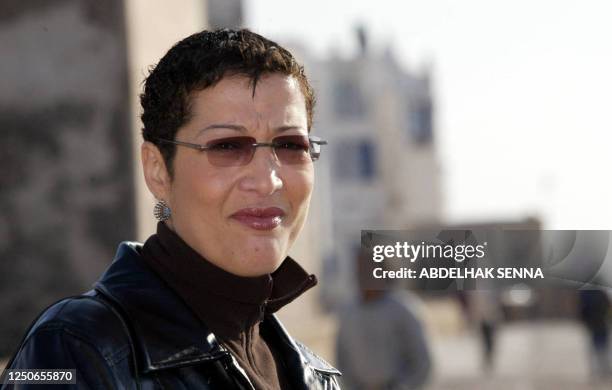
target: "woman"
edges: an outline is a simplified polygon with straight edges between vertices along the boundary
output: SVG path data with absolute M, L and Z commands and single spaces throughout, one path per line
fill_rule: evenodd
M 156 233 L 143 244 L 122 243 L 111 266 L 88 294 L 64 300 L 47 309 L 34 323 L 8 367 L 15 369 L 75 369 L 78 388 L 257 389 L 338 389 L 337 371 L 289 336 L 273 313 L 316 284 L 316 280 L 287 255 L 305 221 L 313 185 L 313 163 L 318 157 L 323 141 L 309 135 L 315 97 L 302 68 L 288 51 L 277 44 L 247 30 L 196 33 L 175 45 L 149 74 L 141 97 L 143 129 L 142 161 L 146 184 L 158 201 L 154 212 L 159 221 Z

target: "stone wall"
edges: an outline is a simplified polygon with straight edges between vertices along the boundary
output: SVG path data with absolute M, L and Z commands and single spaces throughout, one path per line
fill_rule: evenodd
M 131 128 L 129 108 L 124 9 L 123 1 L 67 0 L 54 1 L 18 0 L 3 0 L 0 6 L 0 170 L 0 357 L 11 354 L 29 324 L 40 310 L 58 298 L 87 290 L 111 261 L 118 242 L 135 237 L 134 195 Z

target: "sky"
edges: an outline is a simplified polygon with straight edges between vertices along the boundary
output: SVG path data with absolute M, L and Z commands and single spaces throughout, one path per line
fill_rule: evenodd
M 314 57 L 325 58 L 334 50 L 349 58 L 356 50 L 355 25 L 366 25 L 374 51 L 391 49 L 406 70 L 417 71 L 430 64 L 433 73 L 436 114 L 436 144 L 441 165 L 445 218 L 451 222 L 461 222 L 539 217 L 548 229 L 612 229 L 612 182 L 609 176 L 612 158 L 612 2 L 605 0 L 415 0 L 342 1 L 246 0 L 246 26 L 282 42 L 301 42 Z

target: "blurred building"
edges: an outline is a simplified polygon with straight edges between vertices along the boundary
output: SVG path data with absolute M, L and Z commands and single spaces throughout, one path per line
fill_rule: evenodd
M 140 146 L 142 142 L 141 130 L 143 125 L 140 120 L 141 108 L 139 98 L 143 85 L 143 81 L 148 74 L 150 67 L 155 65 L 159 60 L 175 43 L 184 38 L 207 27 L 207 14 L 208 8 L 206 0 L 181 0 L 174 2 L 162 0 L 130 0 L 123 1 L 126 15 L 125 20 L 128 36 L 129 93 L 128 97 L 131 111 L 130 133 L 132 138 L 133 147 L 132 154 L 132 164 L 134 172 L 137 228 L 132 237 L 136 240 L 143 241 L 156 231 L 156 222 L 152 212 L 155 202 L 145 183 L 140 160 Z
M 6 0 L 0 3 L 0 80 L 0 127 L 2 134 L 0 153 L 3 172 L 0 176 L 0 309 L 3 319 L 0 323 L 0 356 L 10 353 L 38 311 L 58 298 L 86 289 L 111 260 L 119 241 L 134 236 L 136 229 L 130 112 L 128 92 L 128 57 L 123 2 L 117 0 L 108 2 L 68 0 L 51 2 Z
M 310 63 L 309 73 L 318 96 L 318 104 L 315 119 L 314 134 L 330 141 L 318 172 L 318 184 L 329 203 L 322 206 L 325 211 L 320 236 L 320 244 L 324 250 L 323 297 L 330 307 L 349 301 L 354 295 L 353 268 L 359 249 L 361 229 L 405 229 L 422 225 L 439 223 L 442 211 L 439 166 L 436 156 L 434 120 L 434 108 L 429 70 L 417 73 L 404 70 L 394 58 L 391 52 L 378 53 L 369 49 L 365 30 L 357 29 L 360 51 L 358 55 L 349 59 L 333 58 L 327 61 Z
M 244 14 L 243 1 L 241 0 L 206 0 L 207 6 L 208 25 L 210 29 L 227 28 L 236 28 L 243 27 Z

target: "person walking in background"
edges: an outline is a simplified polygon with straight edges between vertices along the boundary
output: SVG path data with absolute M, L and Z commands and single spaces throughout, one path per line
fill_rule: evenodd
M 361 300 L 353 306 L 349 307 L 341 314 L 337 342 L 337 364 L 343 375 L 341 379 L 344 387 L 353 390 L 386 390 L 417 389 L 423 387 L 430 375 L 432 364 L 428 343 L 420 318 L 418 299 L 406 291 L 380 291 L 366 290 L 361 292 Z
M 500 306 L 497 292 L 493 290 L 485 291 L 470 291 L 467 300 L 469 318 L 475 328 L 476 327 L 480 337 L 482 350 L 482 367 L 485 372 L 491 371 L 494 367 L 495 357 L 496 335 L 498 324 L 502 318 L 502 314 Z
M 461 308 L 466 322 L 474 332 L 478 333 L 478 337 L 481 347 L 481 362 L 482 370 L 486 373 L 490 373 L 494 367 L 496 346 L 496 336 L 498 325 L 503 318 L 498 292 L 494 290 L 472 291 L 462 291 L 457 292 L 456 298 Z
M 586 328 L 590 336 L 591 350 L 590 359 L 591 373 L 594 379 L 608 378 L 612 376 L 612 372 L 610 364 L 609 347 L 609 328 L 610 300 L 604 291 L 597 289 L 593 290 L 579 290 L 579 311 L 580 317 Z

